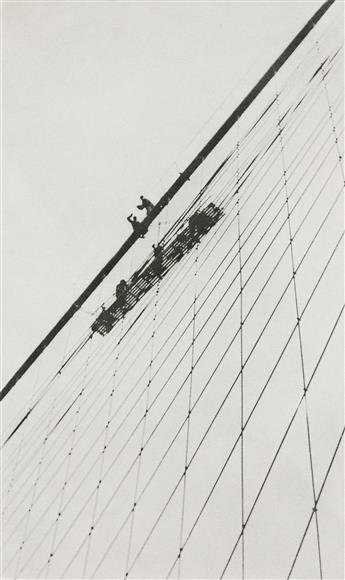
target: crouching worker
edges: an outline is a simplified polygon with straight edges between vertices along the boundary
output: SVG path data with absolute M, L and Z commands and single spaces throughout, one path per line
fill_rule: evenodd
M 155 245 L 152 246 L 155 258 L 152 264 L 153 272 L 154 270 L 155 275 L 161 279 L 162 278 L 163 268 L 163 250 L 159 244 L 158 243 L 156 247 Z
M 131 215 L 127 217 L 127 221 L 132 225 L 133 229 L 133 230 L 138 236 L 143 238 L 149 229 L 143 224 L 137 220 L 136 216 L 135 216 Z

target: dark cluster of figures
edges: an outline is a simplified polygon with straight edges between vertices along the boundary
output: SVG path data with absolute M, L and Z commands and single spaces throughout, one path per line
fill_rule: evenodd
M 102 312 L 93 324 L 93 329 L 103 335 L 110 331 L 113 326 L 132 309 L 142 296 L 168 273 L 170 269 L 186 255 L 199 243 L 201 239 L 220 219 L 224 214 L 223 210 L 210 202 L 206 207 L 193 213 L 186 222 L 178 223 L 176 234 L 170 236 L 170 241 L 165 240 L 153 246 L 153 255 L 147 263 L 132 275 L 128 281 L 123 279 L 117 284 L 115 292 L 116 300 L 108 309 L 102 308 Z M 145 209 L 148 215 L 152 210 L 153 204 L 141 196 L 142 203 L 137 208 Z
M 205 210 L 197 211 L 190 216 L 188 220 L 188 228 L 176 236 L 173 244 L 173 248 L 175 256 L 175 261 L 179 261 L 190 248 L 200 241 L 201 236 L 206 232 L 213 223 L 214 218 L 219 215 L 220 209 L 211 202 Z M 164 255 L 168 261 L 171 251 L 164 251 L 160 244 L 153 245 L 153 260 L 150 266 L 142 276 L 144 280 L 149 279 L 155 276 L 159 279 L 162 279 L 164 272 Z M 123 278 L 118 284 L 115 292 L 118 306 L 123 314 L 126 312 L 127 300 L 131 294 L 130 286 Z M 131 224 L 135 233 L 142 237 L 146 234 L 147 228 L 142 222 L 138 222 L 137 218 L 131 214 L 127 219 Z M 141 195 L 141 204 L 136 207 L 141 210 L 145 209 L 148 217 L 154 207 L 151 201 Z M 136 283 L 135 274 L 131 280 L 131 286 Z

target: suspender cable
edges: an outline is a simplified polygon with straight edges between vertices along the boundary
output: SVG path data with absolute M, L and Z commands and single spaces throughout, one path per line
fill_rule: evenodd
M 293 53 L 336 0 L 327 0 L 315 13 L 266 72 L 199 153 L 155 205 L 150 214 L 142 223 L 148 227 L 197 169 L 252 103 L 255 99 Z M 16 372 L 0 392 L 0 401 L 5 397 L 51 342 L 116 265 L 138 239 L 139 235 L 133 232 L 82 293 Z

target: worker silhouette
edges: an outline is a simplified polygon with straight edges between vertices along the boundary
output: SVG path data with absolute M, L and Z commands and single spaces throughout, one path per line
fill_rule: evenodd
M 124 279 L 123 279 L 117 284 L 116 289 L 116 291 L 115 291 L 118 304 L 122 312 L 122 314 L 124 314 L 126 306 L 126 301 L 128 289 L 128 285 Z
M 146 210 L 146 217 L 150 214 L 154 207 L 154 204 L 149 200 L 142 195 L 140 197 L 141 201 L 141 204 L 136 207 L 140 210 Z
M 152 264 L 152 267 L 154 272 L 160 279 L 162 278 L 163 268 L 163 250 L 161 246 L 159 244 L 155 245 L 153 244 L 152 246 L 155 258 Z
M 129 214 L 131 215 L 127 217 L 127 221 L 132 225 L 134 231 L 138 236 L 143 238 L 149 229 L 143 224 L 137 220 L 136 216 L 133 216 L 133 214 Z
M 200 232 L 201 228 L 201 225 L 200 214 L 197 212 L 190 216 L 188 221 L 189 223 L 189 227 L 192 240 L 194 240 L 198 241 L 199 239 Z

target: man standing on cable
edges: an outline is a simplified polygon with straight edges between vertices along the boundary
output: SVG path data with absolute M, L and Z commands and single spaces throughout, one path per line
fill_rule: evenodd
M 154 204 L 149 200 L 142 195 L 140 196 L 141 202 L 141 204 L 136 207 L 140 210 L 144 210 L 145 209 L 147 213 L 146 216 L 147 216 L 150 214 L 154 207 Z

